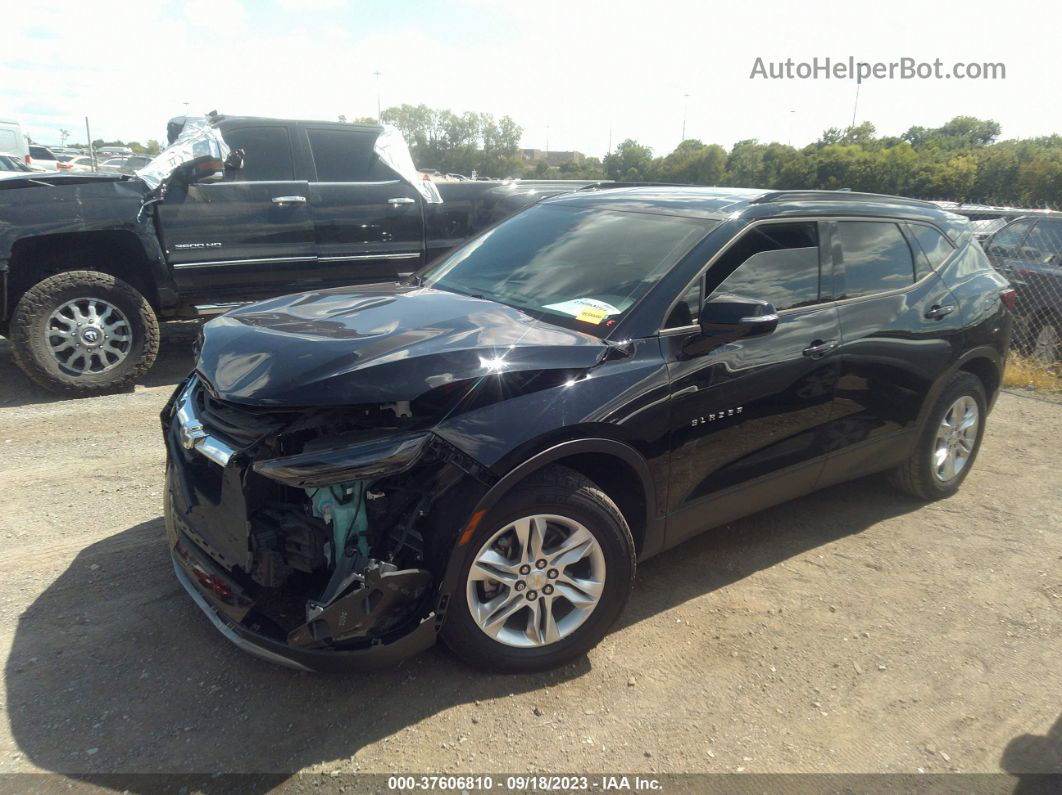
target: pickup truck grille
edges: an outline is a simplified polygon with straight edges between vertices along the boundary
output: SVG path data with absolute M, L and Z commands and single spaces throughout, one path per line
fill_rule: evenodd
M 247 447 L 270 435 L 278 433 L 296 417 L 296 412 L 265 409 L 237 404 L 221 400 L 213 396 L 200 383 L 196 390 L 195 400 L 197 413 L 206 431 L 237 447 Z

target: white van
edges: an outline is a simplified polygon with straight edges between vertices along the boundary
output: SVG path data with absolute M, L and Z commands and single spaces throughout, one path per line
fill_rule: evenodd
M 29 162 L 29 154 L 28 143 L 21 129 L 19 122 L 15 120 L 0 118 L 0 153 L 12 154 L 18 156 L 24 164 Z

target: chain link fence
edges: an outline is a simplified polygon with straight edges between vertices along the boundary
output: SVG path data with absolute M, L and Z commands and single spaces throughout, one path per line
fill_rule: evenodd
M 1016 319 L 1012 350 L 1015 367 L 1024 373 L 1013 381 L 1020 386 L 1023 379 L 1052 391 L 1062 390 L 1062 212 L 959 206 L 946 208 L 970 218 L 974 233 L 981 243 L 993 265 L 1014 287 L 1017 297 L 1015 312 Z

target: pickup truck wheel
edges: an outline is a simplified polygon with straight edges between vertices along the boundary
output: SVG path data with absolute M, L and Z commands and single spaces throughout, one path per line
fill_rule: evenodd
M 34 381 L 50 391 L 86 396 L 127 389 L 153 364 L 159 347 L 159 327 L 154 312 L 144 297 L 130 285 L 110 275 L 92 271 L 68 271 L 47 278 L 30 288 L 20 299 L 12 316 L 10 337 L 16 364 Z
M 452 595 L 442 634 L 448 646 L 468 663 L 494 670 L 523 673 L 560 666 L 584 654 L 603 637 L 622 611 L 633 586 L 635 569 L 634 544 L 628 525 L 614 502 L 590 480 L 568 468 L 556 466 L 535 474 L 509 492 L 479 525 L 471 540 L 456 551 L 463 556 L 458 590 Z

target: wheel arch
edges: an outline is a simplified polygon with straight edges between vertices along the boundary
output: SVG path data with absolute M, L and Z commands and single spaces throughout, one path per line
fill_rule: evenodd
M 1003 364 L 995 350 L 989 349 L 976 349 L 970 352 L 959 361 L 955 371 L 967 372 L 977 377 L 981 382 L 985 390 L 986 404 L 989 409 L 993 407 L 1002 385 L 1003 369 Z
M 637 553 L 641 556 L 650 539 L 655 517 L 655 499 L 651 476 L 647 462 L 636 449 L 620 441 L 602 437 L 569 440 L 550 446 L 525 460 L 511 469 L 486 492 L 475 509 L 473 516 L 484 515 L 507 493 L 533 473 L 549 465 L 561 465 L 570 467 L 594 482 L 617 504 L 628 523 L 635 541 Z
M 451 551 L 439 592 L 439 613 L 444 615 L 449 596 L 457 583 L 461 557 L 459 552 L 471 539 L 480 522 L 505 495 L 530 475 L 550 465 L 564 465 L 576 470 L 597 484 L 616 503 L 631 529 L 638 559 L 642 560 L 659 551 L 664 541 L 664 521 L 657 516 L 652 479 L 647 462 L 635 448 L 623 442 L 608 438 L 588 437 L 561 442 L 550 446 L 531 456 L 509 470 L 483 494 L 470 513 Z M 599 469 L 600 464 L 610 464 L 612 469 Z M 604 478 L 602 471 L 615 473 Z
M 7 284 L 5 305 L 0 308 L 5 318 L 9 318 L 19 300 L 26 291 L 44 279 L 61 272 L 73 270 L 90 270 L 108 274 L 129 284 L 143 295 L 155 311 L 159 310 L 161 300 L 159 279 L 156 271 L 158 264 L 145 246 L 143 239 L 133 230 L 110 230 L 61 232 L 23 237 L 13 243 L 7 267 Z

